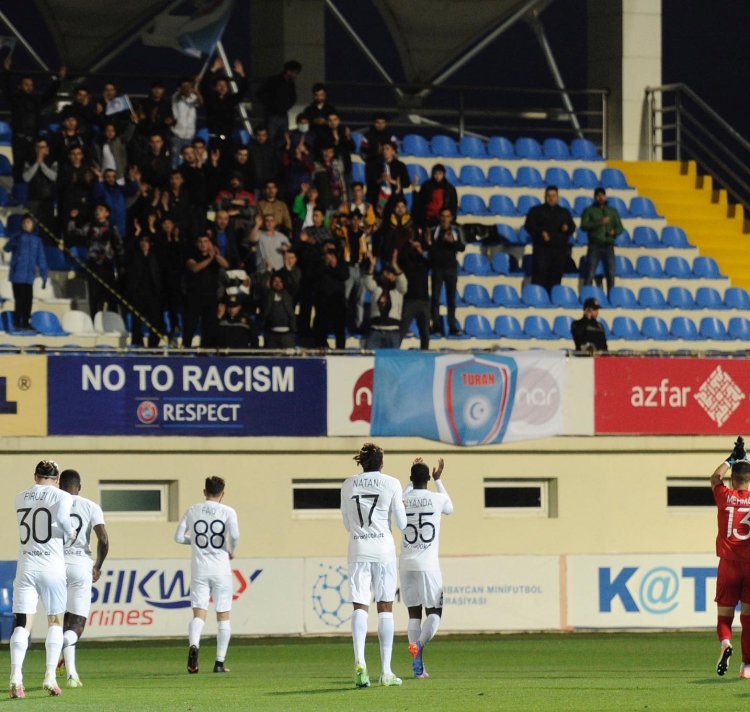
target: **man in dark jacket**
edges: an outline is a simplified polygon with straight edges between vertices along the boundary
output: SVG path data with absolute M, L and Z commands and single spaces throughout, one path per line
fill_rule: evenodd
M 415 199 L 412 211 L 413 217 L 417 226 L 433 228 L 440 222 L 441 211 L 447 209 L 455 216 L 458 206 L 457 193 L 455 187 L 447 181 L 445 166 L 437 163 L 432 169 L 431 176 L 421 187 Z
M 558 187 L 550 185 L 545 190 L 545 203 L 532 208 L 526 216 L 525 227 L 533 240 L 533 258 L 532 283 L 543 286 L 550 294 L 554 286 L 561 283 L 565 265 L 569 252 L 569 240 L 576 228 L 570 212 L 558 204 Z
M 337 254 L 335 245 L 329 243 L 322 246 L 323 258 L 319 264 L 314 287 L 314 298 L 315 314 L 313 330 L 315 346 L 325 348 L 328 344 L 327 335 L 331 330 L 335 335 L 335 345 L 337 349 L 343 350 L 346 346 L 345 328 L 346 324 L 346 304 L 345 287 L 349 274 L 348 268 L 345 263 Z
M 397 139 L 388 128 L 385 116 L 377 113 L 373 118 L 373 123 L 363 137 L 360 146 L 360 153 L 365 165 L 365 170 L 367 190 L 367 201 L 374 205 L 378 203 L 379 185 L 383 169 L 382 162 L 382 147 L 386 144 L 396 145 Z
M 315 136 L 317 145 L 320 146 L 322 140 L 326 139 L 329 133 L 327 123 L 329 115 L 337 113 L 335 107 L 327 102 L 327 91 L 324 84 L 317 83 L 312 86 L 313 100 L 304 110 L 303 113 L 310 123 L 310 129 Z
M 283 140 L 284 133 L 288 130 L 288 111 L 295 105 L 297 98 L 295 80 L 301 71 L 303 66 L 297 61 L 291 60 L 285 63 L 282 72 L 267 79 L 257 92 L 257 97 L 266 110 L 264 120 L 272 145 L 279 146 Z
M 296 319 L 294 311 L 294 298 L 287 289 L 282 274 L 275 273 L 271 276 L 270 287 L 264 298 L 261 308 L 261 322 L 264 333 L 264 347 L 268 349 L 279 349 L 294 348 L 296 335 Z
M 268 129 L 264 125 L 260 125 L 255 128 L 255 133 L 248 146 L 249 152 L 249 157 L 248 161 L 252 177 L 252 184 L 256 190 L 256 198 L 258 198 L 260 189 L 270 180 L 276 181 L 279 177 L 281 166 L 281 159 L 277 149 L 270 140 Z
M 138 244 L 138 249 L 134 251 L 128 267 L 127 276 L 128 298 L 134 310 L 132 316 L 132 346 L 143 346 L 143 316 L 147 319 L 151 326 L 161 331 L 162 314 L 161 309 L 162 298 L 161 285 L 161 272 L 159 263 L 153 248 L 151 238 L 145 234 L 141 234 Z M 152 330 L 148 332 L 148 348 L 156 348 L 159 343 L 159 335 Z
M 440 211 L 440 224 L 436 227 L 427 232 L 432 267 L 431 280 L 431 306 L 432 332 L 443 334 L 440 316 L 440 295 L 445 284 L 446 301 L 448 316 L 448 328 L 451 335 L 459 335 L 461 331 L 455 319 L 458 267 L 457 253 L 466 250 L 460 227 L 453 223 L 454 213 L 447 207 Z
M 211 143 L 211 148 L 220 149 L 223 161 L 229 158 L 235 122 L 235 112 L 247 89 L 248 84 L 242 63 L 238 60 L 233 61 L 232 69 L 237 88 L 237 92 L 232 92 L 229 81 L 225 74 L 218 73 L 224 69 L 223 61 L 218 57 L 212 65 L 211 72 L 206 74 L 201 83 L 201 90 Z
M 596 298 L 590 297 L 584 301 L 584 310 L 583 317 L 571 324 L 571 332 L 574 342 L 576 351 L 607 351 L 607 345 L 606 336 L 602 325 L 597 318 L 599 313 L 600 305 Z
M 398 259 L 403 269 L 407 282 L 407 290 L 404 296 L 404 303 L 401 322 L 401 339 L 403 339 L 413 319 L 416 318 L 420 341 L 420 350 L 429 350 L 429 330 L 430 308 L 429 281 L 430 260 L 427 250 L 427 244 L 418 235 L 414 235 L 403 249 L 398 251 Z

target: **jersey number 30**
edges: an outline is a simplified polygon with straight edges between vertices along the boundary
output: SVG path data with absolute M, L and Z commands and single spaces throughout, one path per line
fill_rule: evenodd
M 20 530 L 20 544 L 25 545 L 32 538 L 36 543 L 43 544 L 49 542 L 52 537 L 52 519 L 51 512 L 45 508 L 36 509 L 31 517 L 29 517 L 32 508 L 22 508 L 17 510 L 17 514 L 22 514 L 19 524 Z

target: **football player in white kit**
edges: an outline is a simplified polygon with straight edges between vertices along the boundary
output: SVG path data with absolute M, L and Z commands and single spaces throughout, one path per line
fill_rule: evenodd
M 64 544 L 72 540 L 74 529 L 70 515 L 72 497 L 58 488 L 59 468 L 53 461 L 43 460 L 37 464 L 34 473 L 34 485 L 16 496 L 15 502 L 20 538 L 20 548 L 13 590 L 14 629 L 10 639 L 11 670 L 9 692 L 10 698 L 25 698 L 22 669 L 34 616 L 40 597 L 47 614 L 48 630 L 45 643 L 46 655 L 46 670 L 42 688 L 53 697 L 62 694 L 56 680 L 56 667 L 63 643 L 63 618 L 66 602 L 66 586 L 64 552 Z
M 344 481 L 341 492 L 341 508 L 344 525 L 349 534 L 348 555 L 348 568 L 351 600 L 353 604 L 352 629 L 355 663 L 355 680 L 357 687 L 369 687 L 370 683 L 365 660 L 365 649 L 369 604 L 374 595 L 378 613 L 378 633 L 381 661 L 380 683 L 385 686 L 402 685 L 402 680 L 391 671 L 394 625 L 392 608 L 397 586 L 397 569 L 395 545 L 391 530 L 391 514 L 398 529 L 403 530 L 407 523 L 400 484 L 396 478 L 380 473 L 383 463 L 383 449 L 372 443 L 365 443 L 354 459 L 362 468 L 362 474 L 351 476 Z
M 230 561 L 234 556 L 239 537 L 238 519 L 234 509 L 221 503 L 224 495 L 225 481 L 218 476 L 206 477 L 204 490 L 205 502 L 194 505 L 188 509 L 179 524 L 175 536 L 176 543 L 192 545 L 191 569 L 191 598 L 193 617 L 188 627 L 189 645 L 187 668 L 189 673 L 199 673 L 198 660 L 201 634 L 206 620 L 210 595 L 214 598 L 217 621 L 217 652 L 213 672 L 218 673 L 230 672 L 224 665 L 231 634 L 230 615 L 233 596 L 233 576 Z
M 59 483 L 60 489 L 72 495 L 71 517 L 76 535 L 72 543 L 64 547 L 67 583 L 67 605 L 64 620 L 64 640 L 63 655 L 67 678 L 67 686 L 74 688 L 83 686 L 76 668 L 76 645 L 83 633 L 90 610 L 92 597 L 92 584 L 100 578 L 102 565 L 108 553 L 109 543 L 102 510 L 99 505 L 79 495 L 81 488 L 81 479 L 77 470 L 67 469 L 61 473 Z M 96 563 L 91 560 L 90 538 L 92 530 L 96 533 L 97 541 Z
M 402 599 L 409 611 L 408 634 L 409 650 L 412 655 L 414 676 L 418 678 L 429 677 L 424 667 L 422 653 L 425 646 L 436 634 L 440 624 L 443 602 L 443 586 L 439 560 L 439 542 L 441 515 L 453 513 L 453 504 L 440 480 L 445 462 L 438 457 L 438 466 L 432 471 L 437 492 L 432 492 L 426 488 L 430 477 L 429 467 L 420 458 L 416 458 L 411 469 L 410 483 L 404 491 L 404 502 L 408 524 L 404 530 L 399 563 Z M 426 619 L 422 625 L 422 607 L 425 607 Z

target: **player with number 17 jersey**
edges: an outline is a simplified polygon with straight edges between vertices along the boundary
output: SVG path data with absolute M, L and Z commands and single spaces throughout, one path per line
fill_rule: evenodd
M 191 545 L 191 577 L 223 575 L 232 575 L 229 552 L 233 552 L 239 537 L 239 530 L 237 516 L 234 509 L 219 502 L 210 500 L 190 506 L 179 524 L 176 536 L 177 542 L 188 537 Z

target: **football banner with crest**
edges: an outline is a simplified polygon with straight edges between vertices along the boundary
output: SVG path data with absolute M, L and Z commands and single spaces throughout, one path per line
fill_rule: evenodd
M 419 436 L 456 445 L 467 446 L 549 437 L 563 433 L 563 395 L 566 364 L 565 353 L 534 351 L 510 354 L 469 353 L 459 354 L 436 354 L 383 350 L 375 353 L 371 434 L 382 436 Z

